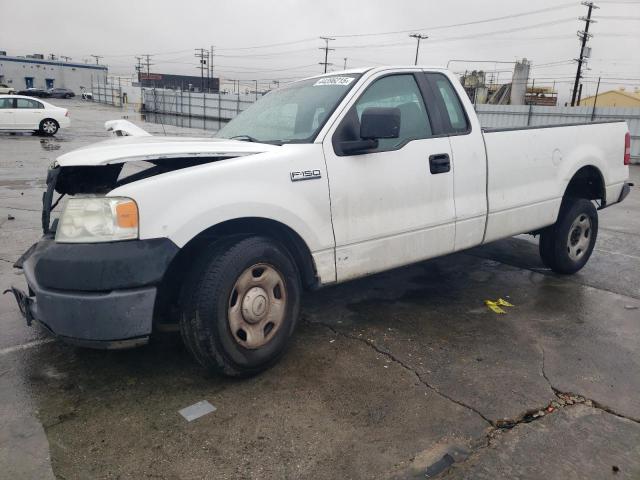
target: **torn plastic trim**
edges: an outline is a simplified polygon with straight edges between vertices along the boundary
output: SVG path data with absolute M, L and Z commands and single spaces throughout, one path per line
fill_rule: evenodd
M 120 119 L 118 120 L 112 120 L 105 122 L 104 126 L 107 131 L 118 137 L 125 136 L 134 136 L 138 137 L 145 136 L 153 136 L 149 132 L 127 120 Z

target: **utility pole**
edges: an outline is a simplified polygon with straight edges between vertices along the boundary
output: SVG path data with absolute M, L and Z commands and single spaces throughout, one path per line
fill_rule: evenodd
M 49 59 L 53 61 L 57 60 L 57 58 L 55 54 L 51 53 L 50 55 L 49 53 Z
M 142 62 L 142 57 L 140 57 L 136 56 L 135 58 L 137 61 L 137 65 L 135 66 L 135 70 L 137 73 L 138 78 L 138 82 L 142 81 L 141 80 L 142 65 L 141 60 Z
M 418 61 L 418 57 L 420 44 L 421 40 L 429 38 L 427 35 L 418 34 L 414 33 L 415 34 L 410 34 L 409 37 L 417 39 L 417 43 L 415 59 L 414 65 L 417 65 Z
M 571 106 L 575 106 L 577 97 L 583 64 L 590 55 L 586 50 L 586 44 L 588 40 L 593 35 L 589 33 L 589 28 L 591 23 L 596 21 L 591 19 L 593 9 L 599 8 L 591 1 L 585 1 L 581 4 L 588 7 L 587 17 L 581 17 L 578 19 L 585 21 L 585 27 L 584 31 L 578 31 L 578 37 L 581 42 L 579 55 L 576 60 L 578 65 L 572 94 Z
M 67 62 L 71 60 L 72 60 L 72 58 L 67 56 L 62 56 L 61 54 L 60 58 Z
M 209 91 L 211 91 L 211 87 L 213 80 L 214 76 L 213 67 L 214 48 L 215 48 L 213 44 L 212 46 L 211 44 L 209 54 L 209 73 L 210 71 L 209 78 Z
M 200 48 L 196 50 L 195 56 L 200 59 L 199 62 L 200 62 L 201 78 L 201 92 L 204 92 L 204 70 L 207 63 L 206 57 L 208 57 L 208 53 L 206 49 Z
M 151 57 L 151 55 L 149 54 L 144 54 L 143 56 L 145 59 L 145 63 L 146 69 L 147 79 L 149 79 L 150 73 L 150 66 L 153 65 L 150 61 Z
M 327 37 L 319 37 L 320 39 L 325 41 L 325 45 L 324 47 L 320 47 L 320 50 L 324 50 L 325 51 L 325 55 L 324 62 L 319 62 L 320 65 L 324 65 L 324 73 L 327 73 L 327 67 L 334 64 L 328 62 L 328 52 L 331 51 L 336 50 L 332 48 L 329 48 L 329 41 L 331 41 L 335 40 L 335 38 Z
M 95 55 L 91 54 L 93 55 L 90 55 L 90 56 L 95 58 L 96 62 L 96 65 L 99 65 L 99 59 L 104 58 L 103 56 Z
M 347 57 L 344 57 L 344 61 L 343 70 L 346 70 L 347 68 Z

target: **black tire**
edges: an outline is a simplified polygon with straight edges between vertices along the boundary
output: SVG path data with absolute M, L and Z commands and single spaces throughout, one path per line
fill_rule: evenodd
M 208 371 L 239 377 L 255 375 L 275 364 L 284 353 L 297 323 L 299 314 L 301 286 L 299 272 L 289 252 L 277 242 L 269 238 L 256 236 L 223 240 L 213 245 L 205 257 L 199 259 L 188 275 L 182 291 L 180 302 L 180 328 L 183 340 L 190 353 Z M 281 281 L 276 287 L 285 300 L 281 309 L 282 315 L 277 328 L 272 325 L 273 335 L 266 340 L 268 335 L 264 334 L 265 344 L 259 347 L 247 348 L 239 337 L 243 330 L 232 333 L 230 318 L 231 305 L 238 305 L 244 315 L 245 296 L 250 299 L 247 291 L 240 300 L 236 282 L 249 271 L 253 275 L 253 268 L 261 264 L 277 272 Z M 267 300 L 267 317 L 272 305 Z
M 52 136 L 56 134 L 59 129 L 59 125 L 57 121 L 53 119 L 48 118 L 41 121 L 40 123 L 38 132 L 42 135 L 47 136 Z
M 540 255 L 544 264 L 556 273 L 565 274 L 573 274 L 582 269 L 589 259 L 595 246 L 598 230 L 598 218 L 597 211 L 591 201 L 585 199 L 567 198 L 563 201 L 556 223 L 541 232 L 539 246 Z

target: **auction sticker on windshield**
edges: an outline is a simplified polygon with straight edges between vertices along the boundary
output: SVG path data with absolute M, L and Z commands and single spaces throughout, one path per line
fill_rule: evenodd
M 354 79 L 353 77 L 337 76 L 335 77 L 327 77 L 319 79 L 313 86 L 336 85 L 342 86 L 349 85 Z

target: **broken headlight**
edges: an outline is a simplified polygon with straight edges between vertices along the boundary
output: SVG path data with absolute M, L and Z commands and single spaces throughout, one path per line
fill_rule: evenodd
M 69 199 L 61 215 L 56 232 L 56 241 L 63 243 L 84 243 L 105 242 L 134 239 L 138 238 L 138 210 L 137 205 L 132 199 L 121 197 L 79 197 Z

